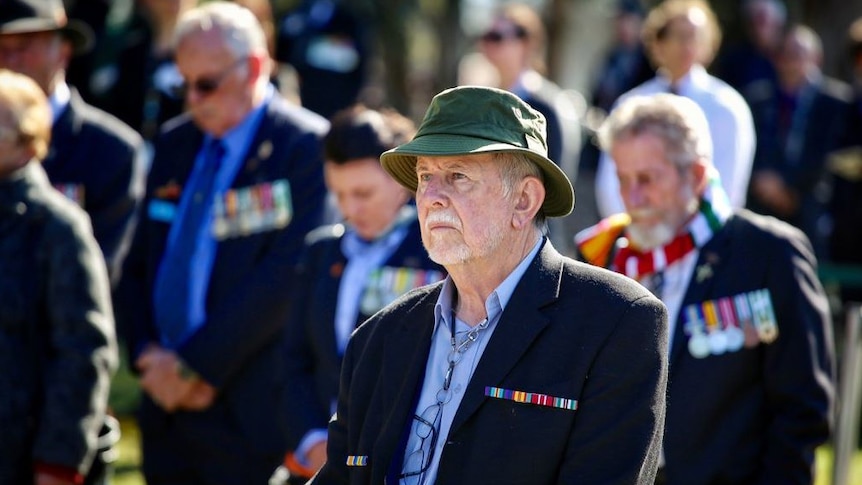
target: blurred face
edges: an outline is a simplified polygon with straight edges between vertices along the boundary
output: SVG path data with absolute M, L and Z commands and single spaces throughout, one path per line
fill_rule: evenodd
M 661 67 L 667 70 L 676 78 L 684 76 L 695 64 L 701 63 L 705 56 L 708 48 L 707 20 L 705 15 L 700 9 L 690 9 L 688 15 L 675 18 L 668 23 L 667 30 L 664 37 L 655 43 L 656 57 Z
M 254 69 L 259 69 L 259 61 L 251 57 L 236 59 L 231 51 L 223 43 L 216 32 L 209 31 L 191 35 L 181 42 L 176 49 L 175 58 L 178 69 L 184 80 L 186 105 L 197 125 L 204 131 L 214 136 L 219 137 L 239 123 L 253 108 L 254 79 L 258 76 Z
M 36 81 L 43 91 L 48 95 L 52 93 L 59 74 L 65 69 L 71 54 L 71 48 L 57 32 L 40 32 L 38 33 L 14 34 L 6 34 L 0 35 L 0 68 L 4 68 L 26 75 Z
M 366 240 L 373 240 L 382 234 L 394 221 L 401 207 L 406 203 L 408 196 L 406 190 L 385 172 L 376 158 L 351 160 L 343 164 L 328 162 L 324 165 L 325 180 L 329 191 L 335 195 L 339 209 L 346 222 L 354 228 L 360 237 Z
M 632 221 L 626 233 L 638 249 L 651 249 L 669 242 L 684 226 L 697 209 L 699 200 L 695 194 L 700 180 L 693 165 L 683 175 L 667 157 L 663 141 L 656 135 L 647 133 L 621 139 L 614 143 L 611 154 L 616 164 L 622 198 Z
M 807 79 L 807 76 L 810 71 L 817 68 L 817 62 L 815 54 L 802 42 L 790 34 L 785 40 L 782 45 L 777 65 L 777 69 L 783 85 L 790 87 L 795 87 Z
M 490 153 L 464 156 L 419 157 L 417 163 L 418 186 L 416 196 L 423 242 L 432 260 L 442 265 L 450 266 L 478 260 L 492 260 L 503 251 L 507 250 L 506 239 L 513 230 L 514 202 L 503 194 L 503 181 L 499 166 Z
M 614 24 L 616 37 L 619 44 L 631 47 L 637 46 L 640 41 L 639 36 L 642 22 L 640 17 L 635 14 L 621 13 L 616 16 Z
M 496 19 L 489 30 L 480 38 L 479 47 L 482 53 L 497 69 L 504 73 L 517 73 L 526 65 L 528 58 L 528 48 L 526 40 L 518 35 L 517 28 L 510 22 L 504 19 Z

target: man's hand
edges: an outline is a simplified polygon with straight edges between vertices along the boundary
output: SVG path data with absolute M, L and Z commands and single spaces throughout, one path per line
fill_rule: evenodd
M 760 201 L 769 207 L 778 215 L 786 218 L 794 214 L 798 207 L 798 201 L 795 192 L 789 187 L 785 183 L 782 177 L 776 172 L 772 170 L 762 170 L 752 175 L 752 192 Z
M 145 350 L 138 359 L 135 364 L 142 374 L 140 382 L 143 389 L 156 403 L 166 411 L 171 412 L 181 409 L 190 410 L 201 410 L 210 406 L 216 394 L 215 389 L 198 377 L 185 377 L 181 375 L 182 363 L 176 353 L 153 344 Z

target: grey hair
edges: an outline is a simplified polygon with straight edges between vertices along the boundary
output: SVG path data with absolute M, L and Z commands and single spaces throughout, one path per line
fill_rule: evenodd
M 263 54 L 268 56 L 268 49 L 266 37 L 259 21 L 249 9 L 234 3 L 225 1 L 214 1 L 192 9 L 181 16 L 175 29 L 173 40 L 174 49 L 185 39 L 196 34 L 213 30 L 219 33 L 226 46 L 234 55 L 235 59 L 240 59 L 255 54 Z
M 502 188 L 503 196 L 507 198 L 511 197 L 517 183 L 529 176 L 536 177 L 544 186 L 544 178 L 541 170 L 536 163 L 533 162 L 527 154 L 520 152 L 498 152 L 494 154 L 494 161 L 499 164 L 502 182 Z M 546 218 L 541 208 L 534 219 L 534 226 L 539 229 L 544 229 Z
M 625 99 L 611 113 L 600 128 L 598 133 L 600 146 L 605 152 L 610 152 L 617 141 L 645 134 L 655 135 L 663 141 L 668 159 L 680 170 L 686 169 L 700 159 L 711 165 L 713 148 L 711 137 L 705 115 L 699 106 L 690 99 L 665 93 L 648 96 L 633 96 Z

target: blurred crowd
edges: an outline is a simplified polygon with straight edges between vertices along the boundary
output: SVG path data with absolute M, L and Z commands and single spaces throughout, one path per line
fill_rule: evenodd
M 32 310 L 49 330 L 26 338 L 34 350 L 49 349 L 35 365 L 58 390 L 31 389 L 22 402 L 48 410 L 39 419 L 81 423 L 77 426 L 27 425 L 20 432 L 32 455 L 0 464 L 0 483 L 21 483 L 22 462 L 38 483 L 103 483 L 116 429 L 105 408 L 110 374 L 116 371 L 119 341 L 145 392 L 138 419 L 142 428 L 145 472 L 152 483 L 265 483 L 280 464 L 296 481 L 310 477 L 326 459 L 326 427 L 338 389 L 339 369 L 347 340 L 355 326 L 409 290 L 444 279 L 447 271 L 424 253 L 413 196 L 382 171 L 378 156 L 410 140 L 417 131 L 412 119 L 387 107 L 362 104 L 375 60 L 371 23 L 342 0 L 303 0 L 285 11 L 269 1 L 134 0 L 125 12 L 107 0 L 0 0 L 0 124 L 8 110 L 16 121 L 0 125 L 0 139 L 41 140 L 32 150 L 0 152 L 0 170 L 0 210 L 39 215 L 10 252 L 39 246 L 36 258 L 18 258 L 18 274 L 43 274 L 20 298 L 29 302 L 0 309 L 0 325 L 11 327 Z M 576 185 L 575 214 L 548 222 L 548 237 L 563 255 L 576 256 L 576 233 L 624 210 L 613 157 L 596 142 L 596 126 L 627 98 L 668 92 L 689 98 L 705 113 L 712 140 L 712 160 L 731 207 L 776 217 L 803 231 L 820 263 L 862 265 L 862 17 L 847 31 L 848 57 L 854 78 L 839 81 L 822 71 L 823 47 L 817 32 L 791 20 L 782 0 L 746 0 L 741 4 L 746 36 L 740 43 L 722 46 L 721 27 L 706 2 L 670 2 L 650 10 L 638 0 L 619 0 L 613 19 L 614 41 L 583 100 L 550 81 L 543 62 L 547 53 L 547 18 L 529 6 L 512 4 L 497 10 L 475 46 L 486 70 L 461 79 L 511 91 L 545 116 L 549 156 Z M 90 390 L 80 402 L 69 401 L 61 370 Z M 33 188 L 51 185 L 69 200 L 31 198 Z M 31 131 L 22 113 L 27 112 L 50 131 Z M 862 300 L 862 288 L 842 288 L 845 300 Z M 287 410 L 284 427 L 272 424 Z M 75 444 L 58 452 L 57 440 Z M 40 438 L 39 428 L 57 434 Z M 14 185 L 15 200 L 3 192 Z

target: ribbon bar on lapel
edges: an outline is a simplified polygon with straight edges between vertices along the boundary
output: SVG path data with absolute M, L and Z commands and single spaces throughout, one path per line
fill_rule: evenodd
M 348 455 L 346 461 L 346 466 L 357 467 L 363 467 L 367 465 L 368 456 Z
M 551 396 L 544 394 L 512 390 L 488 386 L 485 386 L 485 396 L 500 399 L 511 400 L 516 402 L 536 404 L 536 405 L 559 408 L 573 411 L 577 409 L 578 404 L 577 400 Z

